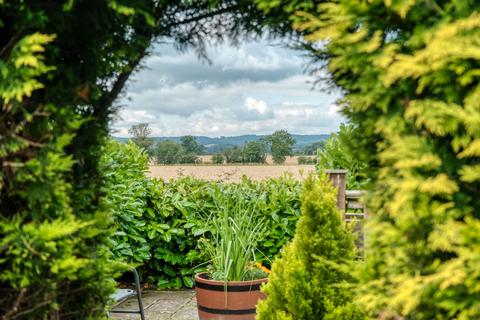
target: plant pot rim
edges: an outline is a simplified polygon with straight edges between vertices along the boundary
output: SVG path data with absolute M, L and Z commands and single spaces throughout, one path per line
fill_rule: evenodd
M 203 272 L 195 274 L 195 281 L 198 282 L 214 285 L 224 285 L 231 286 L 229 285 L 236 286 L 248 286 L 260 284 L 268 282 L 268 278 L 269 277 L 252 280 L 238 281 L 226 281 L 228 282 L 209 279 L 202 277 L 203 276 L 208 275 L 208 273 L 207 272 Z

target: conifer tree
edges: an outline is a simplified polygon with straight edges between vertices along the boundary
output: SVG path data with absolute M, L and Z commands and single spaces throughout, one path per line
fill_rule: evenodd
M 357 155 L 368 162 L 368 174 L 374 183 L 368 203 L 371 212 L 367 235 L 367 258 L 359 297 L 372 317 L 386 319 L 480 319 L 480 274 L 478 267 L 480 260 L 480 105 L 480 14 L 477 0 L 428 1 L 390 1 L 374 0 L 366 2 L 340 0 L 302 7 L 303 11 L 295 13 L 296 3 L 283 2 L 283 11 L 292 13 L 295 27 L 304 32 L 311 43 L 322 41 L 323 46 L 310 46 L 314 55 L 327 61 L 324 65 L 331 76 L 331 81 L 346 93 L 341 103 L 344 112 L 361 134 L 356 137 Z M 278 3 L 259 0 L 259 4 L 267 12 L 278 12 Z
M 336 206 L 336 192 L 326 177 L 317 178 L 310 176 L 304 183 L 301 199 L 301 210 L 302 214 L 297 224 L 296 232 L 293 241 L 286 246 L 281 255 L 273 264 L 269 282 L 263 289 L 267 294 L 267 299 L 260 302 L 257 309 L 258 319 L 262 320 L 275 319 L 345 319 L 364 319 L 363 315 L 351 302 L 352 298 L 349 283 L 352 279 L 348 272 L 354 257 L 354 249 L 353 236 L 345 227 L 341 215 Z

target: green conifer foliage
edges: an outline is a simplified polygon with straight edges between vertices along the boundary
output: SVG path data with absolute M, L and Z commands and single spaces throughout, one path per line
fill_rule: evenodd
M 298 222 L 296 232 L 292 242 L 287 245 L 281 253 L 281 257 L 274 262 L 268 284 L 263 289 L 267 294 L 267 299 L 260 302 L 257 309 L 258 320 L 277 319 L 363 319 L 363 316 L 351 302 L 353 298 L 349 286 L 352 279 L 348 272 L 354 257 L 354 246 L 352 234 L 346 229 L 340 213 L 336 206 L 336 194 L 335 190 L 325 177 L 317 178 L 310 176 L 304 183 L 301 199 L 302 206 L 301 210 L 302 214 Z
M 312 42 L 323 41 L 323 46 L 316 46 L 315 54 L 329 61 L 325 64 L 334 83 L 342 88 L 345 95 L 342 105 L 344 112 L 359 130 L 357 155 L 369 161 L 368 173 L 374 184 L 370 194 L 369 205 L 371 213 L 367 234 L 367 263 L 359 296 L 372 317 L 386 319 L 480 319 L 480 241 L 478 236 L 480 229 L 480 23 L 479 1 L 471 0 L 431 1 L 357 1 L 341 0 L 324 2 L 306 12 L 298 12 L 294 18 L 295 26 L 307 34 L 306 39 Z M 261 1 L 265 9 L 278 4 Z

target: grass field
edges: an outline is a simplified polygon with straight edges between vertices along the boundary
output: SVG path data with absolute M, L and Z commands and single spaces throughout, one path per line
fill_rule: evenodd
M 209 180 L 236 181 L 240 181 L 243 175 L 255 180 L 261 180 L 272 177 L 278 177 L 285 173 L 290 173 L 295 179 L 303 179 L 311 172 L 315 171 L 315 165 L 158 165 L 149 167 L 149 176 L 160 178 L 164 180 L 168 180 L 172 178 L 178 178 L 182 176 L 191 176 L 197 178 Z
M 232 182 L 241 180 L 244 175 L 254 180 L 261 180 L 273 177 L 278 177 L 286 173 L 290 174 L 296 179 L 303 179 L 311 172 L 315 171 L 315 165 L 298 165 L 297 156 L 288 157 L 283 165 L 274 165 L 271 156 L 267 156 L 267 164 L 231 164 L 215 165 L 211 164 L 211 156 L 206 155 L 200 157 L 203 163 L 199 164 L 157 165 L 149 165 L 149 176 L 166 180 L 178 178 L 182 176 L 190 176 L 201 179 L 212 180 L 232 181 Z

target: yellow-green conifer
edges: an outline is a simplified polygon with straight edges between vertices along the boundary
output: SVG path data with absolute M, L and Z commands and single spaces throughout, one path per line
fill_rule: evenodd
M 353 236 L 345 227 L 340 213 L 336 206 L 336 191 L 325 177 L 317 178 L 310 176 L 304 183 L 301 199 L 302 205 L 301 210 L 302 214 L 299 220 L 293 241 L 286 246 L 278 259 L 274 262 L 268 284 L 263 289 L 267 294 L 267 299 L 260 302 L 257 309 L 258 313 L 257 319 L 263 320 L 298 319 L 345 319 L 363 319 L 362 315 L 352 303 L 352 292 L 349 287 L 352 279 L 348 269 L 354 257 L 354 249 Z
M 309 12 L 296 12 L 293 19 L 295 27 L 306 35 L 306 40 L 317 43 L 315 54 L 327 58 L 326 67 L 333 81 L 345 94 L 341 104 L 344 112 L 359 130 L 357 155 L 368 161 L 370 178 L 375 182 L 368 201 L 371 212 L 367 229 L 367 248 L 366 267 L 362 275 L 362 285 L 357 296 L 374 319 L 480 319 L 480 183 L 480 2 L 472 0 L 428 1 L 340 0 L 326 1 L 308 8 Z M 260 1 L 264 9 L 270 12 L 279 2 Z M 288 13 L 294 2 L 283 7 Z

